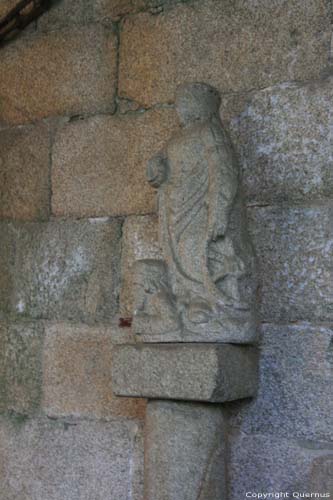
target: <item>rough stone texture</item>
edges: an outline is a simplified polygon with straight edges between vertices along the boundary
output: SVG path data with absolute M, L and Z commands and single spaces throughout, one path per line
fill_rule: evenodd
M 113 117 L 100 116 L 67 124 L 59 133 L 56 139 L 53 151 L 52 205 L 53 213 L 57 216 L 89 216 L 136 214 L 153 212 L 155 208 L 155 192 L 146 182 L 145 174 L 147 161 L 156 149 L 161 148 L 165 140 L 176 127 L 175 115 L 172 109 L 157 109 L 149 112 Z
M 0 131 L 0 218 L 27 220 L 42 219 L 47 219 L 49 214 L 50 197 L 49 174 L 49 133 L 46 125 L 42 124 L 37 126 L 9 129 Z
M 110 417 L 143 418 L 145 410 L 145 400 L 118 398 L 112 394 L 112 380 L 111 375 L 113 343 L 113 338 L 111 330 L 104 328 L 90 328 L 84 325 L 70 325 L 62 324 L 48 325 L 46 332 L 46 336 L 43 361 L 43 409 L 46 414 L 52 416 L 87 416 L 101 418 Z
M 2 400 L 0 404 L 2 411 L 13 411 L 20 414 L 31 414 L 38 410 L 40 405 L 42 386 L 42 354 L 44 335 L 44 331 L 42 325 L 29 323 L 17 324 L 10 324 L 0 323 L 0 343 L 2 348 L 1 361 L 1 385 L 0 391 Z
M 2 498 L 8 500 L 114 500 L 140 499 L 141 492 L 136 489 L 141 488 L 139 478 L 142 465 L 142 457 L 138 452 L 136 442 L 140 435 L 140 427 L 134 422 L 117 422 L 107 423 L 64 421 L 37 419 L 33 421 L 17 419 L 9 421 L 2 419 L 0 423 L 0 477 Z
M 127 14 L 132 14 L 142 10 L 149 10 L 153 13 L 156 14 L 174 5 L 183 1 L 185 2 L 188 0 L 97 0 L 95 8 L 95 16 L 101 19 L 110 18 L 116 20 Z
M 176 85 L 189 81 L 202 81 L 212 84 L 222 91 L 238 91 L 259 88 L 283 81 L 317 78 L 328 63 L 328 50 L 330 42 L 330 5 L 328 0 L 308 0 L 305 9 L 303 0 L 277 1 L 265 0 L 246 2 L 242 0 L 229 0 L 222 3 L 214 0 L 206 0 L 180 5 L 158 16 L 145 13 L 126 19 L 122 27 L 120 49 L 120 95 L 148 105 L 158 102 L 171 102 Z
M 131 317 L 133 313 L 133 266 L 136 261 L 142 259 L 155 259 L 162 258 L 160 249 L 158 243 L 158 234 L 157 217 L 153 216 L 131 216 L 126 219 L 123 228 L 122 246 L 121 267 L 121 273 L 120 312 L 123 316 Z
M 332 221 L 333 213 L 331 207 L 301 208 L 274 207 L 253 209 L 248 211 L 251 221 L 250 226 L 258 259 L 259 273 L 259 281 L 261 281 L 262 318 L 270 322 L 275 321 L 294 321 L 298 320 L 321 321 L 331 321 L 333 317 L 333 274 L 332 260 L 333 230 Z
M 230 405 L 231 415 L 231 424 L 247 434 L 252 433 L 272 434 L 285 437 L 293 438 L 297 437 L 317 441 L 333 440 L 333 424 L 332 420 L 333 408 L 331 389 L 333 380 L 332 363 L 333 331 L 329 328 L 304 325 L 278 326 L 264 325 L 260 359 L 260 380 L 258 394 L 254 400 Z
M 109 16 L 114 19 L 118 19 L 123 16 L 129 13 L 137 12 L 143 9 L 160 5 L 162 5 L 164 0 L 98 0 L 95 9 L 101 18 L 102 17 Z
M 51 0 L 49 9 L 38 20 L 38 30 L 42 31 L 49 30 L 53 30 L 69 26 L 78 25 L 85 25 L 91 22 L 95 21 L 94 16 L 94 3 L 97 3 L 89 0 Z
M 120 257 L 120 228 L 117 222 L 97 219 L 88 221 L 39 223 L 0 223 L 0 229 L 4 239 L 0 246 L 5 273 L 1 280 L 2 293 L 7 299 L 1 306 L 1 313 L 8 313 L 22 317 L 27 316 L 35 318 L 85 320 L 89 321 L 109 319 L 116 313 L 118 289 Z
M 322 443 L 316 444 L 311 442 L 291 441 L 278 437 L 259 435 L 246 436 L 240 433 L 231 437 L 231 457 L 229 469 L 231 490 L 229 496 L 230 500 L 246 500 L 246 492 L 263 492 L 267 493 L 286 492 L 292 497 L 293 492 L 303 492 L 332 493 L 332 485 L 333 448 L 331 443 Z
M 221 114 L 222 120 L 228 127 L 242 166 L 245 189 L 249 203 L 265 203 L 308 200 L 312 198 L 330 197 L 333 193 L 333 158 L 331 152 L 333 145 L 333 116 L 332 112 L 333 82 L 331 77 L 322 82 L 304 85 L 282 85 L 245 96 L 232 96 L 222 98 Z
M 249 346 L 235 346 L 228 344 L 210 344 L 157 344 L 127 345 L 117 346 L 114 353 L 112 374 L 113 380 L 113 389 L 115 394 L 124 396 L 145 397 L 153 399 L 170 399 L 195 401 L 218 402 L 230 401 L 255 395 L 257 388 L 257 350 Z
M 122 16 L 126 14 L 136 12 L 155 3 L 160 4 L 163 0 L 154 2 L 149 0 L 61 0 L 59 1 L 55 0 L 48 12 L 41 16 L 38 22 L 38 29 L 43 31 L 61 28 L 76 25 L 85 25 L 94 22 L 101 22 L 106 23 L 111 20 L 117 20 Z
M 105 24 L 111 21 L 117 21 L 122 17 L 128 14 L 132 14 L 144 10 L 148 10 L 153 13 L 157 13 L 176 4 L 187 0 L 93 0 L 54 0 L 51 9 L 41 17 L 38 22 L 38 28 L 41 30 L 49 30 L 71 25 L 83 25 L 92 22 L 102 22 Z
M 0 323 L 0 413 L 4 412 L 6 409 L 6 375 L 5 356 L 6 334 L 6 326 Z
M 188 0 L 170 10 L 173 0 L 56 0 L 53 10 L 38 20 L 38 34 L 34 23 L 0 53 L 0 160 L 0 217 L 43 220 L 49 216 L 41 158 L 45 156 L 46 135 L 32 128 L 3 130 L 6 124 L 21 123 L 52 115 L 76 115 L 100 113 L 100 117 L 67 123 L 56 138 L 53 179 L 54 189 L 53 209 L 56 216 L 77 217 L 151 213 L 155 211 L 154 194 L 145 183 L 146 162 L 176 127 L 172 109 L 139 110 L 157 102 L 172 102 L 177 82 L 199 80 L 214 84 L 225 93 L 220 116 L 230 131 L 241 161 L 249 205 L 284 204 L 283 208 L 249 210 L 261 271 L 263 307 L 262 314 L 265 321 L 295 321 L 301 319 L 332 323 L 332 214 L 328 208 L 308 208 L 330 202 L 332 195 L 332 78 L 318 84 L 274 85 L 289 80 L 307 81 L 319 77 L 328 60 L 332 15 L 328 0 Z M 92 226 L 88 221 L 45 224 L 0 224 L 0 308 L 4 314 L 21 315 L 22 323 L 0 325 L 0 411 L 12 415 L 0 423 L 0 499 L 7 500 L 142 500 L 142 435 L 126 417 L 134 417 L 139 400 L 114 399 L 110 391 L 110 341 L 133 343 L 131 328 L 72 325 L 69 320 L 110 322 L 117 309 L 120 228 L 104 219 Z M 229 405 L 234 433 L 231 440 L 231 500 L 245 500 L 245 491 L 299 490 L 332 491 L 332 450 L 325 440 L 332 438 L 331 375 L 332 351 L 331 328 L 300 323 L 287 326 L 264 325 L 259 398 Z M 194 420 L 192 411 L 173 428 L 171 414 L 164 413 L 162 431 L 154 434 L 156 463 L 163 466 L 152 500 L 160 498 L 162 484 L 168 484 L 167 467 L 176 466 L 171 493 L 179 500 L 197 486 L 202 474 L 183 464 L 196 464 L 197 450 L 206 450 L 207 417 Z M 137 259 L 159 256 L 154 217 L 132 217 L 125 222 L 122 261 L 123 280 L 121 317 L 132 314 L 132 263 Z M 44 353 L 44 409 L 51 417 L 33 422 L 13 417 L 13 413 L 34 414 L 40 410 L 42 327 L 31 323 L 27 317 L 66 318 L 67 324 L 48 324 L 47 349 Z M 121 69 L 119 117 L 101 116 L 114 110 L 117 41 L 110 21 L 129 14 L 119 26 L 121 41 Z M 164 12 L 154 16 L 136 12 L 150 9 L 157 2 L 163 4 Z M 81 415 L 89 421 L 60 420 L 64 414 Z M 202 357 L 200 370 L 209 368 L 210 357 Z M 0 0 L 0 10 L 19 0 Z M 201 500 L 210 499 L 213 493 L 203 490 Z M 212 433 L 215 444 L 223 432 Z M 106 424 L 93 422 L 98 418 L 112 421 Z M 289 209 L 285 206 L 296 202 L 301 206 Z M 134 375 L 145 370 L 142 364 Z M 264 91 L 256 90 L 274 84 Z
M 15 250 L 16 246 L 15 241 L 15 233 L 13 230 L 12 225 L 2 223 L 0 226 L 1 231 L 0 244 L 0 317 L 2 312 L 9 313 L 11 306 L 11 295 L 13 291 L 13 273 L 15 269 Z
M 226 443 L 224 417 L 221 408 L 207 405 L 157 401 L 148 403 L 146 426 L 145 455 L 145 500 L 219 500 L 226 497 Z
M 21 123 L 48 116 L 62 114 L 73 115 L 83 113 L 102 111 L 114 111 L 114 106 L 116 67 L 116 36 L 111 30 L 96 26 L 89 26 L 29 36 L 21 37 L 16 41 L 9 44 L 1 50 L 0 65 L 0 122 L 11 123 Z

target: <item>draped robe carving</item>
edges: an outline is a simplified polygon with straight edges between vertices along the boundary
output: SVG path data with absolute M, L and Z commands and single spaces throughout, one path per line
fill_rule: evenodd
M 253 307 L 255 288 L 253 273 L 254 260 L 251 246 L 244 226 L 245 220 L 239 188 L 239 172 L 230 141 L 222 126 L 218 113 L 219 97 L 215 89 L 203 84 L 191 84 L 179 88 L 176 106 L 183 127 L 149 163 L 147 171 L 148 179 L 152 186 L 158 189 L 159 235 L 164 261 L 138 261 L 136 265 L 134 331 L 145 340 L 172 341 L 190 341 L 252 342 L 256 336 L 255 320 Z

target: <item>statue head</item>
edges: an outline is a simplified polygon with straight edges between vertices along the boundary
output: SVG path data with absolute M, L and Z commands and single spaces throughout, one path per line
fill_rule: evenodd
M 193 123 L 197 121 L 205 121 L 218 112 L 220 104 L 220 99 L 219 92 L 214 88 L 209 85 L 202 83 L 181 84 L 177 89 L 175 103 L 177 113 L 178 113 L 181 124 L 185 126 Z

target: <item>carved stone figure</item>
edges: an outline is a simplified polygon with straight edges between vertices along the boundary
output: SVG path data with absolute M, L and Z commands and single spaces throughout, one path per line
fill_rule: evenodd
M 254 259 L 251 245 L 247 235 L 239 185 L 239 172 L 230 141 L 222 126 L 218 113 L 220 102 L 219 93 L 207 84 L 193 83 L 178 87 L 176 98 L 176 107 L 182 130 L 171 138 L 165 149 L 152 158 L 147 167 L 148 182 L 158 190 L 159 224 L 159 240 L 162 250 L 164 261 L 138 261 L 135 270 L 135 294 L 134 331 L 145 341 L 212 341 L 250 343 L 256 340 L 256 325 L 254 307 L 256 286 L 253 276 Z

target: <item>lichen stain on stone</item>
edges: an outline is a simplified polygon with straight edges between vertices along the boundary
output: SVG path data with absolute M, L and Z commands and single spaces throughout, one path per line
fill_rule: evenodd
M 36 280 L 39 284 L 39 293 L 45 293 L 55 300 L 59 300 L 66 291 L 72 279 L 77 276 L 90 270 L 90 265 L 86 250 L 80 246 L 73 250 L 61 260 L 52 260 L 48 254 L 46 254 L 40 267 L 40 271 L 37 273 Z

